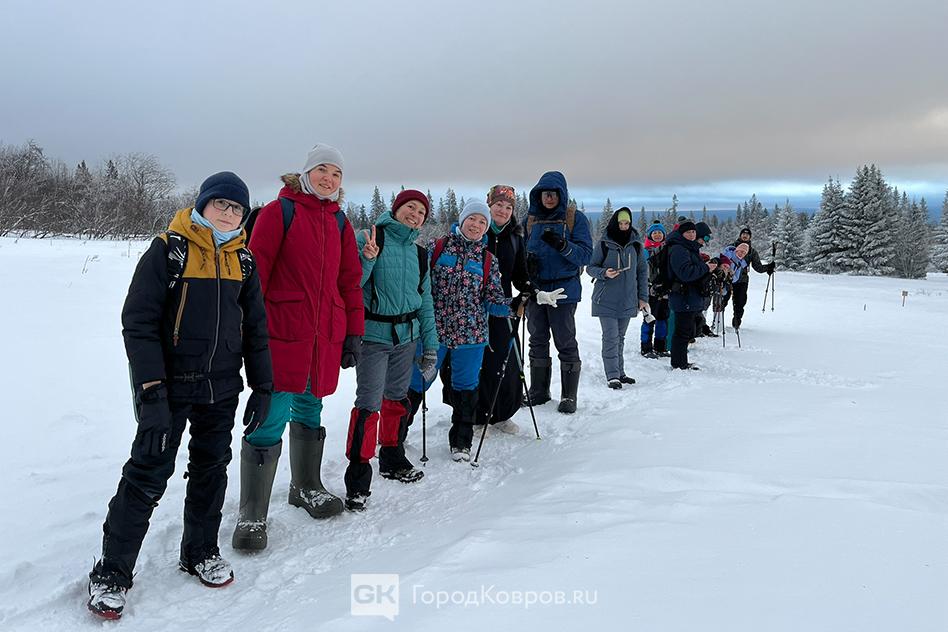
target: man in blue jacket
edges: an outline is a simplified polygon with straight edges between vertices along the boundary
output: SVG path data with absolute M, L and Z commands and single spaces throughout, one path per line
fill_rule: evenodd
M 550 348 L 551 334 L 558 353 L 561 371 L 561 400 L 557 409 L 562 413 L 575 413 L 581 364 L 576 338 L 575 317 L 576 306 L 581 298 L 580 275 L 584 266 L 588 264 L 592 253 L 592 242 L 588 220 L 569 203 L 567 184 L 562 172 L 552 171 L 544 174 L 530 193 L 526 232 L 527 266 L 531 281 L 538 290 L 535 297 L 527 306 L 531 384 L 528 395 L 531 404 L 541 404 L 551 400 L 550 387 L 552 371 Z

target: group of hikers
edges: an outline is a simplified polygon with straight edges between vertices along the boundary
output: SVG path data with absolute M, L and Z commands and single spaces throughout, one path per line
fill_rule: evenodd
M 380 476 L 410 484 L 425 476 L 406 456 L 404 440 L 439 372 L 443 399 L 452 409 L 448 443 L 452 460 L 469 463 L 475 428 L 519 432 L 512 418 L 522 405 L 539 406 L 551 400 L 551 337 L 558 353 L 561 387 L 558 412 L 575 413 L 581 365 L 574 315 L 582 294 L 583 269 L 593 278 L 592 314 L 601 320 L 605 379 L 612 389 L 636 382 L 624 372 L 623 341 L 630 322 L 643 310 L 641 354 L 652 359 L 667 356 L 669 334 L 672 368 L 697 368 L 687 361 L 687 344 L 703 329 L 698 320 L 715 296 L 726 301 L 734 296 L 734 328 L 739 327 L 746 297 L 748 263 L 759 272 L 773 272 L 773 263 L 763 266 L 750 243 L 750 230 L 717 257 L 703 257 L 699 250 L 711 236 L 707 225 L 682 221 L 667 235 L 661 223 L 650 226 L 644 242 L 632 226 L 629 209 L 618 210 L 595 248 L 587 218 L 569 202 L 566 180 L 560 172 L 545 172 L 531 191 L 525 226 L 515 218 L 516 190 L 504 184 L 490 187 L 485 201 L 469 201 L 447 234 L 422 247 L 416 241 L 431 212 L 429 197 L 417 189 L 403 190 L 369 230 L 355 231 L 342 212 L 344 158 L 337 148 L 317 143 L 299 173 L 284 174 L 278 198 L 251 214 L 247 184 L 231 172 L 216 173 L 202 183 L 194 206 L 177 212 L 167 230 L 156 237 L 137 265 L 122 312 L 123 334 L 129 362 L 137 431 L 103 526 L 102 552 L 89 576 L 89 610 L 106 619 L 120 618 L 152 512 L 165 491 L 186 424 L 191 422 L 180 568 L 209 587 L 225 586 L 235 579 L 231 565 L 221 557 L 218 541 L 243 365 L 251 393 L 242 417 L 239 512 L 231 543 L 236 551 L 257 551 L 268 547 L 267 512 L 287 424 L 291 479 L 288 501 L 318 519 L 367 508 L 376 457 Z M 326 431 L 321 418 L 324 398 L 336 391 L 340 369 L 355 368 L 356 396 L 348 421 L 344 500 L 325 489 L 320 474 Z M 524 320 L 529 334 L 529 389 L 524 392 L 523 355 L 517 330 Z

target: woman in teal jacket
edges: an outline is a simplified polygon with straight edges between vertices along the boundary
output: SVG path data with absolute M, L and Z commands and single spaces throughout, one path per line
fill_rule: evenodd
M 435 325 L 427 252 L 414 243 L 430 211 L 428 197 L 420 191 L 406 189 L 398 195 L 392 205 L 393 212 L 381 215 L 371 230 L 365 230 L 356 238 L 363 269 L 362 282 L 366 329 L 362 344 L 362 355 L 356 367 L 357 379 L 356 400 L 351 414 L 347 447 L 348 466 L 345 475 L 347 493 L 346 508 L 356 511 L 363 510 L 370 491 L 372 472 L 370 462 L 380 439 L 379 470 L 383 477 L 408 483 L 419 480 L 424 475 L 406 457 L 404 447 L 411 415 L 411 406 L 407 393 L 419 339 L 425 352 L 425 360 L 433 366 L 439 343 Z

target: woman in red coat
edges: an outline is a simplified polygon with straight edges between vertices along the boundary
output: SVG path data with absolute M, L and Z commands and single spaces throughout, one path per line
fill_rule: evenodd
M 325 490 L 319 477 L 325 434 L 320 419 L 323 397 L 336 391 L 340 369 L 355 366 L 364 330 L 363 302 L 360 284 L 362 271 L 353 230 L 340 209 L 343 160 L 340 151 L 327 145 L 317 144 L 310 153 L 302 173 L 283 176 L 284 186 L 277 199 L 261 209 L 253 229 L 249 246 L 257 263 L 266 308 L 274 376 L 274 390 L 270 413 L 257 428 L 248 433 L 242 445 L 240 512 L 232 543 L 235 549 L 260 550 L 267 546 L 266 521 L 269 499 L 286 423 L 290 422 L 290 455 L 291 477 L 289 504 L 304 508 L 315 518 L 324 518 L 343 512 L 342 500 Z

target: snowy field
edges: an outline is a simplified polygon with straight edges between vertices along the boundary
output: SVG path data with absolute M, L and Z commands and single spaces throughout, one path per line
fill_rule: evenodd
M 557 415 L 554 402 L 536 409 L 542 440 L 535 440 L 527 410 L 519 412 L 520 436 L 489 434 L 478 469 L 451 462 L 447 451 L 448 408 L 431 401 L 426 478 L 412 487 L 376 477 L 369 511 L 318 523 L 284 501 L 290 472 L 284 456 L 274 488 L 268 550 L 255 556 L 236 555 L 229 544 L 237 507 L 238 461 L 232 463 L 221 539 L 222 553 L 235 565 L 236 583 L 213 591 L 177 570 L 186 451 L 152 522 L 122 622 L 102 623 L 85 610 L 86 575 L 100 549 L 102 522 L 134 434 L 127 369 L 120 331 L 120 308 L 143 243 L 0 239 L 0 329 L 4 334 L 0 387 L 5 445 L 0 463 L 0 630 L 254 630 L 560 630 L 595 627 L 639 631 L 948 631 L 948 419 L 943 402 L 948 352 L 948 277 L 934 274 L 925 281 L 777 274 L 776 311 L 760 312 L 766 277 L 753 273 L 741 350 L 734 339 L 699 339 L 690 357 L 703 371 L 672 373 L 666 362 L 639 357 L 637 328 L 629 334 L 625 367 L 640 383 L 617 392 L 604 386 L 597 325 L 584 302 L 578 311 L 584 368 L 576 416 Z M 344 440 L 356 375 L 349 369 L 323 411 L 329 435 L 323 481 L 343 494 Z M 399 574 L 398 614 L 385 594 L 378 605 L 394 619 L 351 615 L 352 573 Z M 416 463 L 421 448 L 420 423 L 408 439 Z

